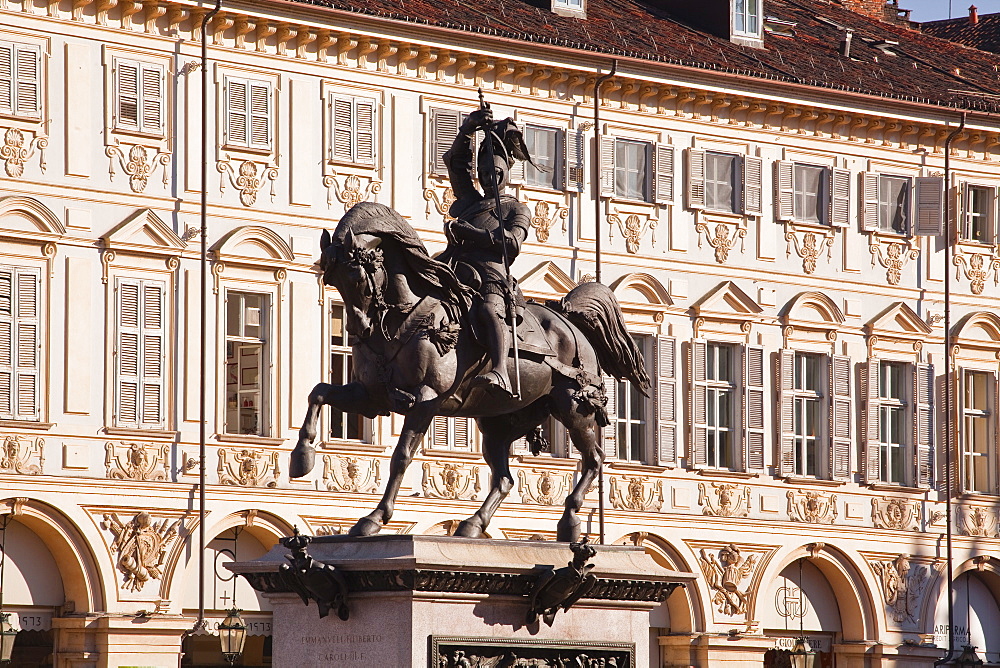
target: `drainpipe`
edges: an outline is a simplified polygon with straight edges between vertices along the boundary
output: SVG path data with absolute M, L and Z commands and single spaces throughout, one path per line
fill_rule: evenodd
M 950 282 L 953 248 L 953 241 L 955 234 L 951 205 L 951 198 L 948 191 L 950 182 L 950 156 L 951 144 L 964 129 L 966 122 L 966 113 L 962 112 L 960 124 L 950 133 L 945 142 L 944 173 L 945 198 L 944 203 L 945 241 L 944 304 L 945 352 L 945 473 L 946 495 L 946 548 L 948 631 L 948 654 L 933 664 L 937 666 L 950 662 L 955 655 L 954 608 L 952 593 L 953 579 L 953 549 L 952 545 L 953 523 L 952 497 L 954 489 L 952 457 L 952 450 L 955 443 L 954 386 L 954 376 L 952 360 L 952 336 L 950 310 Z
M 618 60 L 614 58 L 610 71 L 597 79 L 594 85 L 594 130 L 595 142 L 594 177 L 595 233 L 596 240 L 595 249 L 595 279 L 597 283 L 601 283 L 601 262 L 602 232 L 600 223 L 601 219 L 601 144 L 600 115 L 600 88 L 605 82 L 614 76 L 617 70 Z M 598 507 L 599 529 L 599 544 L 605 544 L 605 510 L 603 458 L 598 472 L 598 488 L 599 498 Z M 598 428 L 598 437 L 600 446 L 603 450 L 603 428 Z

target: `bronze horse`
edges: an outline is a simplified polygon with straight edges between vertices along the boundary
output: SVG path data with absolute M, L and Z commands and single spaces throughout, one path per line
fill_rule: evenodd
M 534 322 L 523 339 L 520 366 L 521 393 L 518 398 L 498 398 L 482 388 L 469 388 L 469 381 L 484 369 L 488 358 L 464 318 L 472 293 L 457 280 L 450 266 L 431 257 L 413 229 L 397 212 L 383 205 L 364 202 L 347 211 L 332 236 L 324 230 L 319 263 L 325 284 L 337 287 L 344 301 L 348 332 L 353 337 L 354 377 L 347 385 L 317 384 L 310 394 L 308 411 L 290 460 L 290 477 L 304 477 L 313 467 L 318 414 L 322 405 L 372 418 L 394 412 L 404 415 L 402 431 L 393 454 L 384 494 L 376 509 L 356 522 L 351 535 L 374 535 L 390 519 L 405 471 L 434 416 L 474 417 L 482 434 L 483 455 L 492 472 L 490 489 L 479 511 L 459 524 L 455 534 L 470 537 L 480 536 L 514 483 L 508 463 L 512 441 L 532 434 L 550 414 L 562 423 L 582 457 L 582 470 L 558 524 L 557 540 L 577 541 L 581 534 L 578 511 L 605 457 L 599 439 L 599 427 L 608 426 L 602 373 L 631 381 L 644 392 L 649 384 L 642 357 L 625 328 L 620 309 L 610 289 L 598 283 L 583 283 L 556 304 L 527 304 L 523 320 Z

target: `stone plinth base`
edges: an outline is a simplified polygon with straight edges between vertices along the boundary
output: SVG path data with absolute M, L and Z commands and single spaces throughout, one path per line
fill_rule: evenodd
M 551 627 L 540 620 L 527 624 L 528 599 L 539 577 L 564 566 L 574 557 L 566 543 L 506 541 L 444 537 L 395 535 L 360 538 L 328 537 L 315 539 L 307 551 L 316 562 L 335 566 L 347 591 L 348 620 L 338 619 L 336 605 L 330 615 L 321 619 L 314 601 L 305 606 L 296 591 L 302 589 L 301 582 L 279 571 L 290 550 L 279 546 L 258 561 L 231 564 L 229 568 L 245 576 L 255 588 L 268 594 L 273 602 L 273 665 L 277 668 L 336 666 L 343 668 L 434 668 L 471 665 L 463 660 L 504 656 L 539 661 L 533 665 L 559 665 L 558 658 L 570 665 L 649 666 L 649 611 L 661 603 L 675 587 L 694 580 L 694 575 L 662 569 L 639 548 L 600 545 L 591 561 L 596 581 L 592 589 L 568 611 L 558 612 Z

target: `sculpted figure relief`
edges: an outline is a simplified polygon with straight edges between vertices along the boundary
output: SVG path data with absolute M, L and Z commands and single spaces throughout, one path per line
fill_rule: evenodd
M 527 235 L 531 214 L 523 204 L 501 194 L 512 161 L 529 157 L 513 120 L 495 122 L 486 104 L 466 120 L 445 157 L 456 198 L 446 228 L 449 244 L 441 259 L 431 257 L 416 233 L 399 213 L 381 204 L 362 201 L 345 214 L 332 234 L 323 233 L 319 264 L 325 284 L 337 287 L 344 301 L 348 332 L 353 340 L 354 377 L 346 385 L 317 384 L 310 394 L 308 411 L 290 461 L 290 477 L 304 477 L 314 466 L 318 414 L 323 405 L 371 417 L 396 412 L 405 419 L 390 465 L 384 494 L 378 506 L 351 529 L 353 535 L 372 535 L 390 520 L 405 471 L 435 416 L 473 417 L 481 433 L 484 456 L 492 471 L 490 486 L 480 509 L 457 527 L 456 536 L 481 536 L 497 508 L 515 484 L 507 462 L 512 442 L 530 434 L 551 415 L 561 422 L 582 456 L 582 473 L 567 498 L 556 536 L 562 541 L 578 541 L 581 523 L 577 513 L 604 457 L 597 438 L 597 427 L 608 425 L 602 374 L 629 381 L 645 392 L 650 384 L 642 357 L 626 329 L 618 303 L 609 287 L 596 283 L 581 284 L 556 304 L 525 304 L 508 270 Z M 484 132 L 478 156 L 472 156 L 473 134 Z M 476 190 L 473 178 L 474 161 L 483 191 Z
M 131 520 L 123 523 L 115 513 L 105 514 L 103 519 L 107 527 L 115 536 L 110 550 L 118 553 L 117 567 L 126 576 L 123 585 L 126 590 L 135 592 L 140 591 L 149 580 L 162 578 L 162 567 L 168 546 L 177 535 L 182 521 L 178 520 L 171 524 L 166 519 L 155 523 L 148 513 L 140 512 Z

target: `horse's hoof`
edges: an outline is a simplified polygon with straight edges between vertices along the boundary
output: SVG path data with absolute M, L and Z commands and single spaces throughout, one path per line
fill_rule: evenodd
M 368 536 L 377 534 L 380 531 L 382 524 L 368 517 L 363 517 L 357 521 L 355 525 L 351 529 L 348 534 L 350 536 Z
M 314 466 L 315 454 L 315 448 L 309 445 L 300 442 L 293 450 L 290 455 L 289 468 L 289 474 L 290 478 L 297 478 L 302 477 L 310 473 Z
M 457 527 L 453 535 L 458 537 L 475 538 L 481 537 L 483 532 L 481 526 L 477 523 L 468 520 L 464 520 Z
M 557 527 L 557 541 L 564 542 L 579 542 L 581 535 L 581 528 L 582 524 L 580 519 L 576 515 L 571 518 L 564 517 L 559 520 Z

